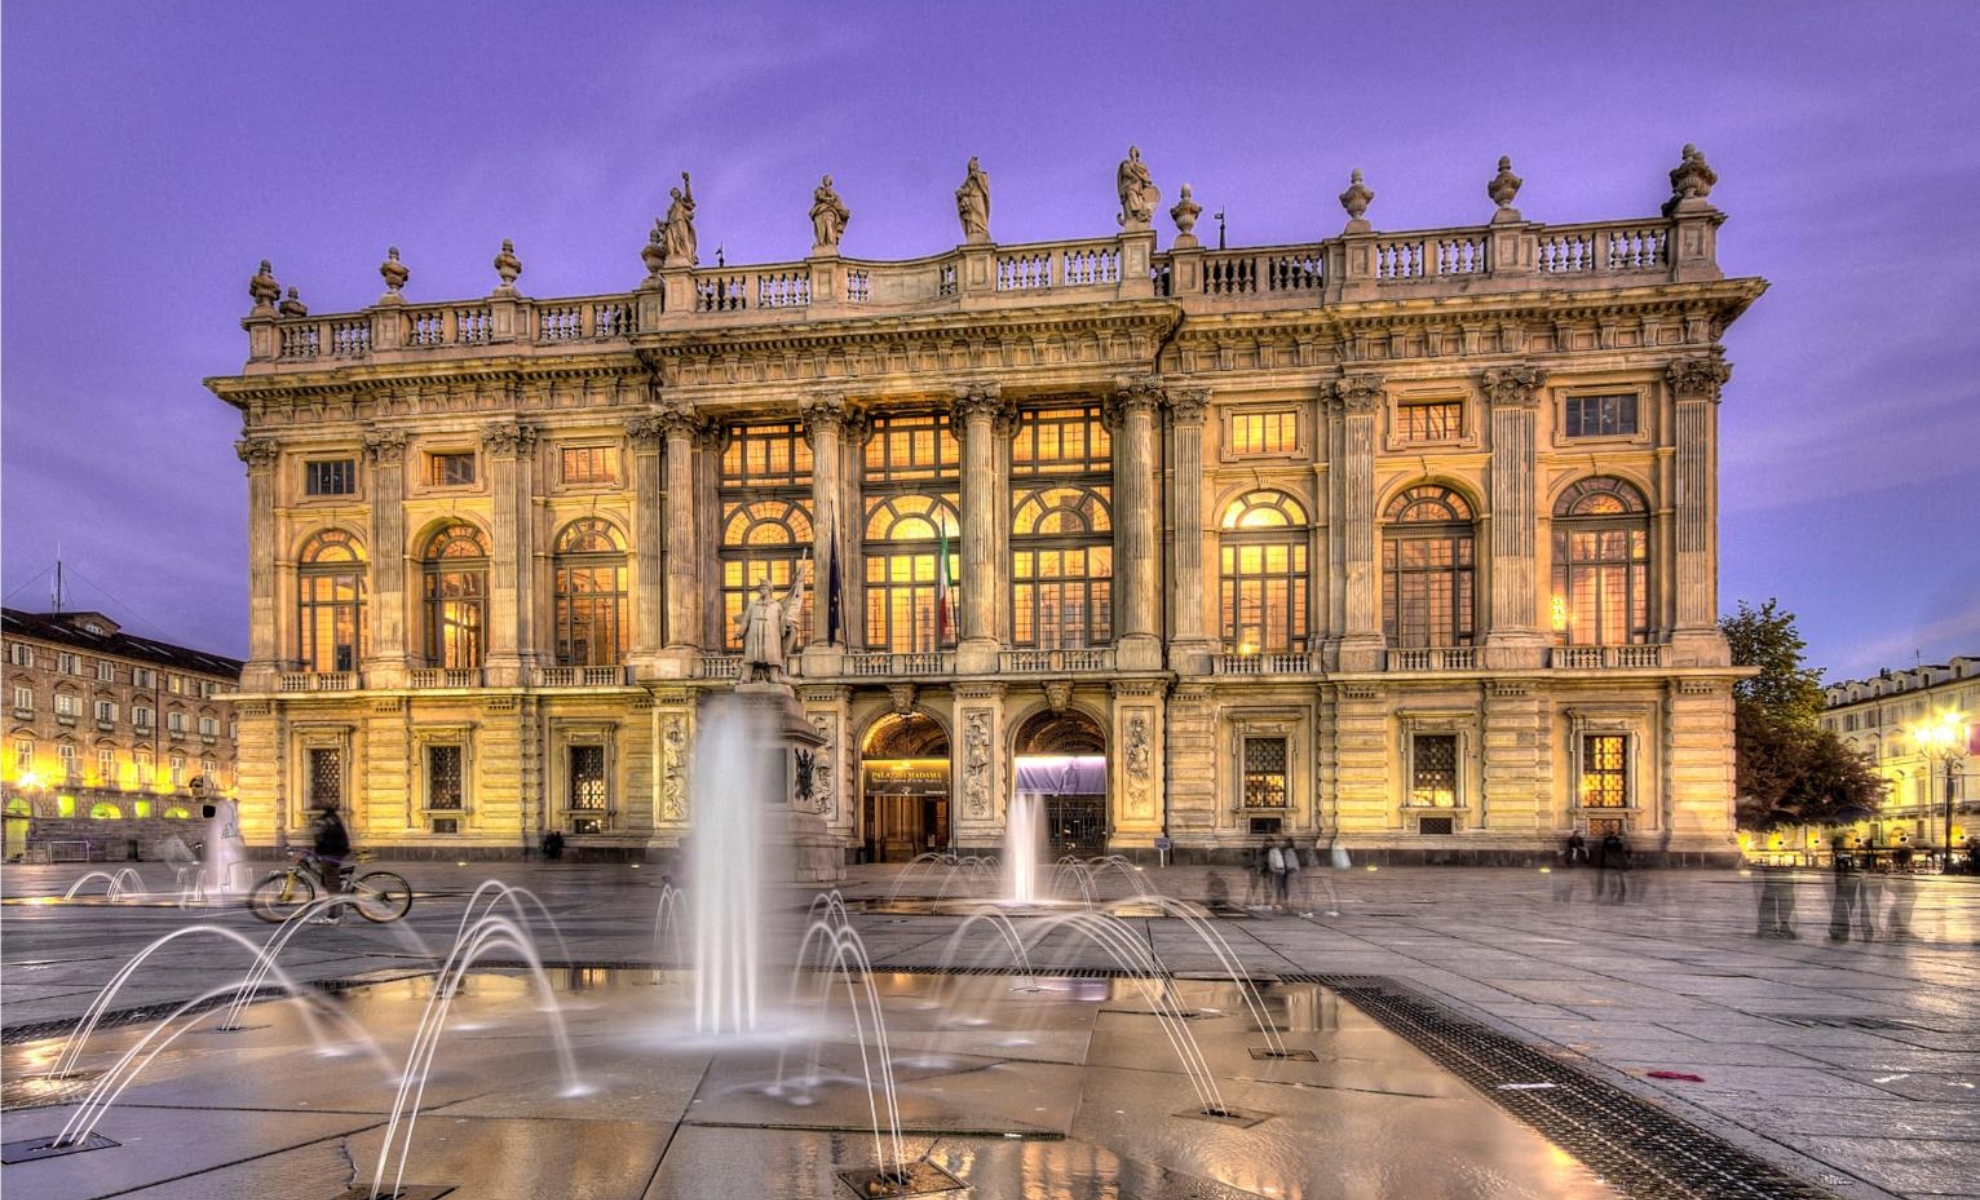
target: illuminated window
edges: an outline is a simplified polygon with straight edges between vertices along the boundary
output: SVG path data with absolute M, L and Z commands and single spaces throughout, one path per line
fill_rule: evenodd
M 117 752 L 109 747 L 98 750 L 97 761 L 97 782 L 106 787 L 115 787 L 118 781 Z
M 1413 734 L 1410 743 L 1410 790 L 1409 803 L 1414 806 L 1453 807 L 1458 803 L 1459 766 L 1458 761 L 1458 737 L 1454 734 Z
M 1462 422 L 1463 406 L 1460 401 L 1441 401 L 1437 402 L 1400 404 L 1396 410 L 1396 433 L 1400 440 L 1414 442 L 1459 440 L 1463 434 Z
M 1024 483 L 1013 490 L 1011 527 L 1013 644 L 1021 647 L 1051 649 L 1100 645 L 1111 640 L 1112 593 L 1111 442 L 1097 405 L 1021 411 L 1012 450 L 1012 475 Z
M 434 487 L 461 487 L 472 486 L 476 481 L 476 455 L 472 452 L 439 452 L 428 455 L 428 485 Z
M 865 511 L 863 525 L 865 644 L 869 649 L 902 652 L 930 651 L 955 644 L 962 588 L 969 582 L 960 578 L 959 446 L 945 419 L 932 415 L 883 415 L 873 419 L 863 450 Z M 948 551 L 947 563 L 941 563 L 944 542 Z
M 72 722 L 78 714 L 78 701 L 76 696 L 71 693 L 58 691 L 54 698 L 54 710 L 58 719 L 65 718 Z
M 618 479 L 618 452 L 614 446 L 585 446 L 581 447 L 563 447 L 560 451 L 560 480 L 567 485 L 615 484 Z
M 304 463 L 305 485 L 305 494 L 311 496 L 335 496 L 350 495 L 356 492 L 355 478 L 356 464 L 354 459 L 344 459 L 313 461 Z
M 77 747 L 70 743 L 60 743 L 57 748 L 61 778 L 70 785 L 82 782 Z
M 1625 808 L 1630 804 L 1627 764 L 1627 736 L 1622 734 L 1590 734 L 1583 736 L 1580 768 L 1580 803 L 1583 808 Z
M 1262 490 L 1244 494 L 1226 505 L 1220 519 L 1220 602 L 1222 633 L 1228 652 L 1243 654 L 1305 652 L 1308 639 L 1308 517 L 1301 503 L 1283 492 Z
M 601 518 L 585 518 L 572 522 L 559 534 L 554 551 L 555 650 L 557 663 L 563 666 L 612 665 L 619 663 L 625 647 L 627 596 L 627 564 L 623 541 L 616 527 Z
M 571 825 L 573 832 L 582 834 L 603 832 L 605 825 L 609 796 L 605 746 L 601 745 L 570 745 L 568 751 L 567 808 L 572 812 Z
M 427 782 L 426 807 L 430 809 L 457 811 L 462 809 L 464 800 L 463 747 L 459 745 L 428 745 L 426 749 Z
M 135 785 L 140 788 L 150 786 L 155 777 L 155 760 L 153 752 L 148 748 L 139 748 L 133 752 L 133 763 L 136 775 Z
M 115 804 L 108 802 L 97 802 L 90 807 L 89 816 L 91 820 L 118 820 L 123 819 L 124 815 L 121 809 Z
M 186 777 L 186 770 L 187 760 L 183 754 L 171 754 L 168 759 L 170 783 L 173 788 L 183 787 Z
M 1423 484 L 1399 494 L 1384 511 L 1383 592 L 1384 631 L 1392 648 L 1471 646 L 1474 639 L 1475 578 L 1472 510 L 1462 496 L 1448 488 Z
M 1648 510 L 1639 491 L 1617 478 L 1598 477 L 1577 482 L 1565 492 L 1554 508 L 1552 576 L 1557 640 L 1566 645 L 1613 645 L 1649 641 Z
M 13 775 L 17 778 L 32 771 L 34 758 L 35 743 L 32 738 L 17 738 L 12 742 L 13 756 Z
M 1292 410 L 1235 413 L 1230 416 L 1230 452 L 1234 456 L 1291 454 L 1298 450 L 1298 414 Z
M 69 819 L 76 817 L 77 807 L 76 798 L 72 795 L 59 795 L 56 800 L 56 814 L 58 818 Z
M 811 492 L 813 461 L 809 439 L 799 422 L 731 425 L 726 431 L 719 485 L 722 526 L 719 554 L 722 570 L 722 643 L 731 653 L 742 649 L 742 633 L 738 621 L 761 580 L 768 579 L 779 598 L 788 593 L 814 538 Z M 810 626 L 811 593 L 810 587 L 796 620 L 801 642 Z
M 187 681 L 185 677 L 174 674 L 167 674 L 167 689 L 172 695 L 185 695 Z
M 1243 803 L 1246 808 L 1282 808 L 1287 805 L 1288 789 L 1288 740 L 1283 737 L 1247 737 L 1242 740 L 1243 770 Z
M 341 808 L 343 800 L 343 752 L 339 747 L 311 747 L 307 753 L 307 801 L 311 810 L 329 807 Z
M 152 814 L 153 808 L 152 801 L 145 799 L 137 799 L 132 802 L 133 815 L 138 818 L 149 818 Z
M 355 671 L 365 650 L 364 599 L 366 584 L 365 561 L 361 547 L 349 533 L 341 530 L 324 530 L 312 536 L 300 555 L 298 574 L 298 658 L 302 669 L 320 673 Z
M 1638 398 L 1634 393 L 1605 395 L 1571 396 L 1565 402 L 1565 435 L 1569 438 L 1627 436 L 1638 432 Z
M 428 665 L 452 669 L 473 669 L 483 664 L 488 570 L 488 554 L 481 530 L 471 524 L 457 523 L 442 527 L 429 538 L 423 552 L 426 611 L 426 657 Z

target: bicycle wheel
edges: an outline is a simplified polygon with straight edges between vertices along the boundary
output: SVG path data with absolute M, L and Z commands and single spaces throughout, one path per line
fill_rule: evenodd
M 373 871 L 352 879 L 349 890 L 355 901 L 355 908 L 362 917 L 375 923 L 387 923 L 405 917 L 411 906 L 413 893 L 404 878 L 390 872 Z
M 278 871 L 265 877 L 252 888 L 246 902 L 249 911 L 262 920 L 272 923 L 283 922 L 306 908 L 315 899 L 316 887 L 307 877 L 296 871 Z

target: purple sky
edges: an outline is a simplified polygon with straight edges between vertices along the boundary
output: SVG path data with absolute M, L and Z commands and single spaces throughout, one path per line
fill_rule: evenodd
M 103 608 L 145 634 L 237 656 L 246 650 L 245 487 L 234 414 L 199 385 L 242 366 L 247 279 L 262 256 L 320 314 L 372 303 L 385 246 L 401 246 L 416 301 L 485 295 L 500 238 L 515 238 L 528 295 L 561 296 L 630 289 L 644 271 L 637 252 L 682 168 L 694 172 L 703 261 L 784 262 L 806 253 L 810 190 L 827 170 L 853 212 L 845 252 L 889 259 L 939 252 L 959 240 L 951 194 L 971 153 L 992 176 L 1000 242 L 1100 235 L 1113 230 L 1115 162 L 1137 142 L 1168 204 L 1186 179 L 1208 212 L 1227 207 L 1233 245 L 1298 242 L 1337 234 L 1344 218 L 1334 198 L 1358 165 L 1379 196 L 1368 215 L 1380 230 L 1483 222 L 1492 210 L 1482 188 L 1503 152 L 1527 181 L 1518 205 L 1530 220 L 1573 221 L 1654 214 L 1682 142 L 1696 141 L 1720 175 L 1721 264 L 1774 285 L 1726 339 L 1737 371 L 1722 409 L 1723 606 L 1778 594 L 1832 679 L 1980 650 L 1980 14 L 1968 0 L 1930 3 L 1192 4 L 478 4 L 12 3 L 0 14 L 4 215 L 4 589 L 8 606 L 43 609 L 59 545 L 74 607 Z

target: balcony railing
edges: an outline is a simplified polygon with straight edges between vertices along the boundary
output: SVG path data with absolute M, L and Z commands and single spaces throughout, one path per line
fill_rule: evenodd
M 859 677 L 923 677 L 953 674 L 953 653 L 944 651 L 903 653 L 875 652 L 855 652 L 846 657 L 846 674 Z
M 1316 665 L 1311 654 L 1300 652 L 1235 653 L 1226 652 L 1217 655 L 1213 661 L 1214 673 L 1220 675 L 1255 676 L 1305 674 L 1315 671 Z
M 482 671 L 477 668 L 460 669 L 454 668 L 416 668 L 408 672 L 409 687 L 416 689 L 468 689 L 482 686 Z
M 1657 669 L 1665 666 L 1666 648 L 1663 644 L 1632 644 L 1628 645 L 1575 647 L 1555 647 L 1550 650 L 1549 663 L 1554 669 Z
M 549 688 L 592 687 L 616 687 L 629 685 L 631 677 L 629 668 L 623 665 L 602 665 L 539 667 L 536 672 L 535 686 Z
M 360 673 L 353 671 L 324 673 L 312 672 L 282 672 L 279 677 L 278 690 L 284 692 L 342 692 L 359 690 L 362 686 Z
M 741 655 L 719 655 L 705 654 L 698 657 L 696 667 L 696 677 L 704 679 L 736 679 L 740 677 L 741 663 Z
M 1030 649 L 1001 652 L 1000 668 L 1006 673 L 1058 673 L 1103 672 L 1113 668 L 1113 653 L 1110 647 L 1090 648 L 1039 650 Z
M 1431 648 L 1391 649 L 1386 653 L 1386 665 L 1388 671 L 1468 671 L 1478 669 L 1478 655 L 1475 647 L 1440 647 Z

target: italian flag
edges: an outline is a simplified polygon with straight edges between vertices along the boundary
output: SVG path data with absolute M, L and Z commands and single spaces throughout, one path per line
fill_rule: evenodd
M 955 628 L 955 617 L 953 606 L 948 534 L 945 522 L 940 528 L 936 586 L 937 647 L 946 642 L 954 640 Z

